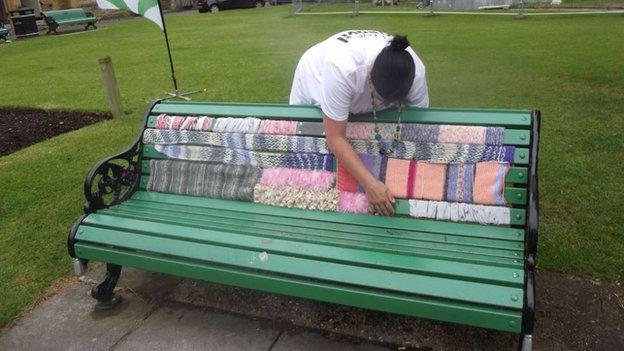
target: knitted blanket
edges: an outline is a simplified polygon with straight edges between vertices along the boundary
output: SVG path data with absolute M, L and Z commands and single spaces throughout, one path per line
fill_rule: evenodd
M 162 114 L 157 117 L 156 129 L 191 130 L 197 130 L 221 132 L 253 133 L 291 135 L 295 134 L 299 135 L 320 136 L 324 135 L 324 130 L 322 122 L 302 122 L 267 119 L 263 120 L 252 117 L 243 118 L 223 117 L 212 119 L 206 116 L 195 117 L 173 116 Z M 505 131 L 504 127 L 459 126 L 453 125 L 437 125 L 414 123 L 401 123 L 400 128 L 400 140 L 421 143 L 443 143 L 493 145 L 502 145 Z M 347 139 L 360 139 L 365 140 L 374 139 L 375 131 L 375 124 L 368 122 L 348 122 L 346 131 Z M 392 140 L 396 131 L 396 124 L 390 123 L 378 123 L 379 132 L 384 140 Z
M 291 168 L 321 170 L 331 171 L 333 168 L 333 155 L 325 155 L 314 153 L 280 153 L 260 152 L 237 149 L 232 149 L 208 146 L 166 145 L 154 145 L 155 149 L 169 158 L 187 160 L 216 162 L 230 164 L 255 166 L 263 168 Z
M 214 133 L 193 131 L 146 129 L 143 136 L 143 142 L 147 144 L 157 144 L 164 145 L 183 144 L 206 145 L 249 150 L 283 152 L 301 152 L 327 154 L 331 152 L 324 138 L 303 136 L 273 135 L 233 133 Z M 392 157 L 396 158 L 409 159 L 439 163 L 474 163 L 488 161 L 494 161 L 513 162 L 515 150 L 514 146 L 496 146 L 469 144 L 457 144 L 398 142 Z M 357 153 L 376 156 L 380 155 L 380 147 L 386 149 L 391 146 L 390 141 L 383 141 L 381 147 L 379 142 L 372 140 L 351 140 L 352 145 Z
M 218 164 L 172 160 L 150 160 L 150 175 L 147 190 L 159 192 L 180 194 L 243 201 L 253 201 L 253 189 L 261 176 L 261 170 L 255 167 L 238 165 Z
M 489 224 L 506 225 L 510 224 L 510 210 L 508 207 L 496 206 L 489 206 L 459 203 L 454 203 L 437 201 L 409 200 L 410 210 L 410 216 L 418 218 L 426 218 L 440 220 L 446 220 L 456 222 L 471 222 L 483 224 Z
M 254 202 L 275 206 L 313 210 L 326 211 L 338 211 L 338 206 L 339 194 L 337 190 L 333 189 L 326 191 L 315 191 L 285 187 L 275 188 L 257 184 L 254 190 Z

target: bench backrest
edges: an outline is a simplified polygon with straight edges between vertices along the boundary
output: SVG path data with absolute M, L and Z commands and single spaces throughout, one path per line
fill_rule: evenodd
M 64 21 L 71 20 L 88 18 L 85 12 L 82 8 L 77 8 L 75 9 L 70 9 L 50 11 L 45 11 L 41 13 L 46 17 L 52 18 L 56 21 Z
M 448 109 L 423 109 L 407 108 L 404 113 L 402 122 L 406 124 L 413 123 L 437 125 L 494 126 L 505 128 L 503 140 L 504 146 L 513 146 L 514 150 L 509 171 L 505 177 L 504 195 L 509 211 L 508 227 L 524 228 L 527 216 L 527 186 L 529 179 L 528 169 L 530 156 L 529 149 L 531 134 L 531 110 L 482 110 Z M 163 102 L 153 107 L 147 122 L 146 129 L 155 128 L 158 115 L 165 114 L 173 116 L 209 116 L 214 118 L 227 117 L 247 117 L 251 116 L 263 119 L 290 120 L 305 124 L 323 122 L 319 108 L 308 106 L 295 106 L 271 104 L 230 104 Z M 149 180 L 150 168 L 150 160 L 168 158 L 165 154 L 157 151 L 153 145 L 146 144 L 143 149 L 141 189 L 145 189 Z M 379 122 L 393 123 L 396 119 L 396 110 L 387 110 L 379 113 Z M 410 216 L 410 206 L 407 200 L 397 200 L 397 215 Z M 298 136 L 304 135 L 322 137 L 319 128 L 311 128 L 306 131 L 298 130 Z M 354 121 L 372 122 L 372 115 L 355 116 Z M 513 232 L 519 236 L 521 232 Z

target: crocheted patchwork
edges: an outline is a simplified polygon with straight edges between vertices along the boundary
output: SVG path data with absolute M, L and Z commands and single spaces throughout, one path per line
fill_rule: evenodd
M 326 170 L 331 171 L 333 168 L 333 155 L 325 155 L 313 153 L 278 153 L 262 152 L 206 146 L 168 145 L 155 145 L 154 149 L 170 158 L 177 159 L 214 162 L 242 165 L 249 165 L 264 168 L 291 168 L 321 170 Z
M 216 133 L 180 130 L 146 129 L 143 136 L 143 142 L 147 144 L 183 144 L 206 145 L 260 151 L 293 152 L 310 152 L 326 154 L 332 153 L 324 138 L 317 137 L 255 134 L 231 133 Z M 514 146 L 492 146 L 468 144 L 447 144 L 398 142 L 392 157 L 440 163 L 475 163 L 483 161 L 498 161 L 513 162 L 515 150 Z M 380 156 L 380 143 L 373 140 L 351 140 L 352 145 L 357 153 L 375 156 Z M 385 149 L 391 146 L 391 141 L 382 141 L 381 146 Z
M 350 192 L 346 191 L 340 191 L 339 198 L 339 202 L 338 206 L 340 212 L 348 213 L 365 214 L 370 213 L 370 207 L 367 199 L 365 195 L 361 193 Z
M 510 224 L 510 210 L 508 207 L 496 206 L 489 206 L 459 203 L 453 203 L 437 201 L 413 200 L 409 200 L 410 210 L 410 216 L 417 218 L 424 218 L 457 222 L 469 222 L 478 223 L 486 225 L 506 225 Z
M 446 201 L 457 202 L 472 203 L 472 190 L 474 179 L 474 174 L 475 164 L 449 164 L 447 170 Z
M 508 163 L 492 162 L 484 162 L 482 163 L 477 163 L 475 167 L 475 172 L 473 190 L 473 202 L 478 204 L 501 205 L 506 205 L 506 201 L 504 195 L 505 178 L 510 168 Z
M 150 175 L 147 187 L 147 191 L 152 191 L 197 196 L 244 201 L 253 201 L 253 188 L 260 178 L 262 172 L 259 168 L 248 166 L 221 164 L 172 160 L 150 160 Z
M 275 188 L 257 184 L 254 189 L 254 196 L 253 201 L 257 203 L 265 204 L 274 206 L 305 209 L 309 210 L 330 211 L 338 211 L 339 193 L 335 188 L 327 191 L 315 191 L 286 187 Z
M 268 168 L 263 170 L 260 184 L 269 187 L 288 187 L 307 190 L 320 191 L 328 190 L 334 185 L 335 177 L 335 172 L 324 171 L 283 168 Z

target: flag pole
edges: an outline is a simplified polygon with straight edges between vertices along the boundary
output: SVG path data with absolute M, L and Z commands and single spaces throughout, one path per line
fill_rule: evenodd
M 171 73 L 171 77 L 173 82 L 174 88 L 174 94 L 178 92 L 177 80 L 176 80 L 174 67 L 169 41 L 164 17 L 162 9 L 161 1 L 157 0 L 160 15 L 163 27 L 163 30 L 167 49 L 169 60 Z
M 179 93 L 178 89 L 177 78 L 176 80 L 174 65 L 171 52 L 169 40 L 164 17 L 161 4 L 161 0 L 157 0 L 157 2 L 161 19 L 168 55 L 170 65 L 171 75 L 174 87 L 174 91 L 165 93 L 170 97 L 167 98 L 176 98 L 188 101 L 192 99 L 186 96 L 188 95 L 204 91 L 206 89 L 199 90 L 183 93 Z

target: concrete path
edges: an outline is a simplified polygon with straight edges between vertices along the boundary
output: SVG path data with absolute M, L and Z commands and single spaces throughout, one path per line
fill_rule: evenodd
M 93 301 L 88 294 L 91 284 L 103 276 L 103 267 L 99 266 L 83 277 L 72 282 L 59 293 L 46 300 L 11 328 L 0 333 L 0 350 L 258 350 L 287 351 L 322 350 L 355 351 L 409 350 L 515 350 L 517 335 L 376 312 L 195 281 L 124 268 L 118 290 L 125 300 L 113 311 L 93 312 Z M 538 311 L 535 341 L 535 350 L 624 350 L 624 309 L 612 286 L 554 274 L 539 274 L 538 279 Z

